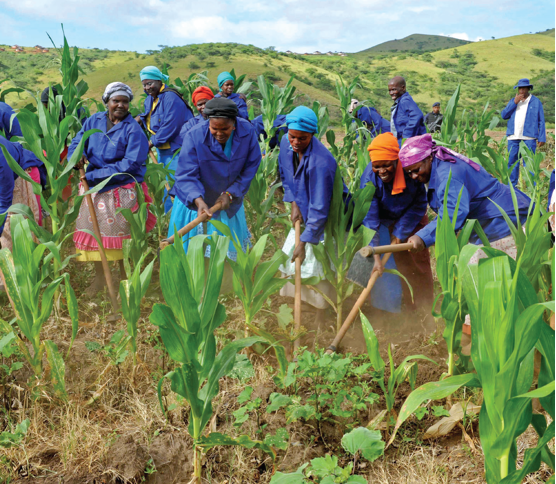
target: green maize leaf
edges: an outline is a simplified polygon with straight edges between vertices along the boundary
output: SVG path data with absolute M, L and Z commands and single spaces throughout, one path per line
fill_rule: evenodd
M 378 339 L 370 323 L 365 315 L 360 311 L 360 316 L 368 354 L 372 366 L 375 371 L 383 371 L 385 367 L 385 363 L 381 356 L 380 356 Z
M 225 321 L 226 315 L 226 311 L 224 305 L 218 303 L 214 316 L 204 335 L 204 340 L 205 342 L 203 346 L 202 355 L 200 360 L 202 367 L 202 371 L 200 377 L 201 381 L 207 378 L 213 366 L 216 356 L 216 340 L 214 336 L 214 331 Z
M 532 414 L 532 425 L 540 438 L 546 438 L 546 432 L 553 434 L 548 436 L 550 439 L 554 438 L 554 430 L 547 427 L 547 421 L 544 415 L 540 414 Z M 541 460 L 547 464 L 550 468 L 554 470 L 556 466 L 555 457 L 554 452 L 553 454 L 546 444 L 541 450 Z
M 212 234 L 211 238 L 213 242 L 211 249 L 210 259 L 206 279 L 205 289 L 203 295 L 203 303 L 200 311 L 200 315 L 203 328 L 209 324 L 213 317 L 217 307 L 217 302 L 221 287 L 225 261 L 229 244 L 229 240 L 224 236 Z
M 399 428 L 405 420 L 407 420 L 421 404 L 427 400 L 437 400 L 442 399 L 454 393 L 462 386 L 475 387 L 481 387 L 480 381 L 474 373 L 452 376 L 438 382 L 430 382 L 418 388 L 410 394 L 402 406 L 399 413 L 393 433 L 388 443 L 388 447 L 392 443 Z
M 193 294 L 196 302 L 200 305 L 205 283 L 205 267 L 204 248 L 206 235 L 199 235 L 192 237 L 189 241 L 189 246 L 187 256 L 192 278 Z
M 536 345 L 536 347 L 542 355 L 542 358 L 540 372 L 538 378 L 538 385 L 543 386 L 547 384 L 555 379 L 555 331 L 551 329 L 547 324 L 542 324 L 540 328 L 540 335 Z M 555 395 L 553 394 L 539 399 L 543 407 L 550 415 L 554 420 L 555 400 Z
M 384 450 L 385 444 L 382 438 L 381 432 L 377 430 L 370 430 L 364 427 L 358 427 L 343 436 L 341 442 L 344 449 L 352 455 L 356 455 L 359 451 L 366 460 L 371 462 L 375 460 L 379 457 L 384 454 Z
M 532 448 L 526 449 L 521 469 L 516 469 L 503 479 L 500 482 L 500 484 L 520 484 L 524 479 L 526 475 L 537 470 L 540 466 L 540 455 L 543 450 L 547 448 L 547 444 L 554 438 L 555 432 L 555 422 L 551 422 L 551 423 L 544 435 L 540 438 L 536 447 Z M 548 482 L 554 482 L 554 476 L 552 476 Z M 553 464 L 551 469 L 554 469 Z
M 219 388 L 219 380 L 230 372 L 233 368 L 236 354 L 242 349 L 251 346 L 256 343 L 264 342 L 264 339 L 260 337 L 250 337 L 237 340 L 227 344 L 220 352 L 215 359 L 214 363 L 208 376 L 207 383 L 202 389 L 199 395 L 204 402 L 204 406 L 201 421 L 201 429 L 204 429 L 212 414 L 212 399 L 218 394 Z
M 50 366 L 50 378 L 56 395 L 66 402 L 68 397 L 65 386 L 65 365 L 62 357 L 59 352 L 56 344 L 50 340 L 46 340 L 44 344 L 46 349 L 47 360 Z
M 245 434 L 235 439 L 224 434 L 216 432 L 212 432 L 206 437 L 200 437 L 196 443 L 196 445 L 206 450 L 220 445 L 227 446 L 231 446 L 238 445 L 250 449 L 255 448 L 263 451 L 270 455 L 273 461 L 276 459 L 276 454 L 271 446 L 261 441 L 253 440 Z
M 177 320 L 186 332 L 191 333 L 196 333 L 200 327 L 201 319 L 198 311 L 197 304 L 190 291 L 190 280 L 188 266 L 183 265 L 188 263 L 184 255 L 182 259 L 176 251 L 184 252 L 180 244 L 177 248 L 173 245 L 166 247 L 160 254 L 160 284 L 165 300 L 170 307 Z
M 186 363 L 172 372 L 170 376 L 171 384 L 171 389 L 186 399 L 191 406 L 192 418 L 191 420 L 198 420 L 201 414 L 203 408 L 203 404 L 202 400 L 198 398 L 199 383 L 196 370 L 192 364 L 188 364 Z M 201 427 L 198 435 L 192 435 L 193 438 L 198 438 L 202 429 Z
M 509 451 L 510 446 L 514 444 L 516 438 L 526 430 L 531 420 L 532 415 L 531 400 L 534 398 L 539 398 L 544 397 L 554 392 L 555 388 L 555 381 L 524 394 L 514 397 L 507 401 L 503 411 L 504 419 L 504 427 L 490 448 L 491 455 L 499 460 L 505 453 Z
M 178 362 L 185 363 L 190 362 L 196 358 L 197 350 L 193 336 L 189 333 L 177 322 L 171 308 L 163 304 L 154 304 L 152 313 L 149 317 L 151 323 L 159 327 L 160 333 L 165 346 L 168 351 L 171 358 Z
M 20 328 L 27 338 L 31 340 L 32 336 L 30 330 L 32 323 L 30 321 L 31 315 L 28 313 L 27 308 L 23 303 L 21 295 L 21 291 L 18 283 L 12 254 L 9 249 L 5 248 L 0 250 L 0 272 L 2 273 L 6 289 L 11 301 L 15 316 L 21 323 L 18 324 Z

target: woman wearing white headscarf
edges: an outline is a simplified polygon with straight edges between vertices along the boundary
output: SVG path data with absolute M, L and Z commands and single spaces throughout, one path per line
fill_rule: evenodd
M 85 121 L 82 128 L 69 146 L 68 159 L 72 155 L 87 130 L 97 129 L 102 132 L 93 134 L 85 141 L 83 155 L 88 162 L 85 179 L 91 188 L 111 177 L 109 183 L 93 196 L 93 202 L 99 225 L 107 259 L 114 261 L 123 259 L 122 240 L 131 238 L 129 225 L 123 215 L 116 212 L 120 208 L 128 208 L 134 211 L 138 208 L 135 182 L 141 184 L 147 202 L 151 201 L 144 182 L 148 152 L 148 140 L 141 128 L 129 112 L 129 104 L 133 97 L 131 89 L 123 83 L 115 82 L 107 86 L 102 98 L 108 111 L 95 113 Z M 88 293 L 93 294 L 104 287 L 105 281 L 96 239 L 84 229 L 92 233 L 93 227 L 86 199 L 81 205 L 74 236 L 75 249 L 80 253 L 77 261 L 95 261 L 96 275 Z M 156 217 L 149 213 L 145 230 L 150 231 L 156 223 Z

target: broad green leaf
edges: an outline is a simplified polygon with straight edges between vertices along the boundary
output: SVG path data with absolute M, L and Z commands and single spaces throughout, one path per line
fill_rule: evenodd
M 358 427 L 343 436 L 341 442 L 344 449 L 351 454 L 356 455 L 359 451 L 363 457 L 371 462 L 375 460 L 384 453 L 385 444 L 382 439 L 381 432 L 377 430 L 370 430 L 364 427 Z

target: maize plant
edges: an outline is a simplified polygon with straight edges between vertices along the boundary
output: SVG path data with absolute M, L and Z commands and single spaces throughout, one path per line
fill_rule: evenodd
M 48 258 L 52 257 L 60 263 L 60 252 L 58 247 L 51 242 L 44 244 L 36 244 L 33 239 L 29 221 L 18 214 L 10 218 L 13 243 L 13 255 L 8 248 L 0 250 L 0 272 L 15 315 L 15 325 L 30 344 L 29 348 L 22 338 L 17 338 L 19 349 L 33 370 L 34 376 L 34 391 L 43 375 L 43 356 L 45 351 L 50 368 L 50 379 L 55 393 L 62 399 L 67 400 L 64 375 L 65 371 L 64 362 L 55 343 L 49 340 L 41 340 L 41 329 L 51 314 L 54 301 L 54 293 L 63 281 L 68 311 L 72 325 L 72 334 L 69 351 L 77 333 L 78 325 L 78 309 L 75 294 L 69 282 L 69 274 L 65 273 L 48 284 L 49 272 L 44 270 Z M 44 256 L 47 250 L 51 253 Z
M 165 213 L 165 189 L 171 188 L 174 183 L 174 178 L 170 175 L 174 172 L 167 168 L 162 164 L 153 163 L 148 161 L 144 180 L 147 185 L 149 193 L 153 201 L 148 209 L 158 218 L 156 224 L 159 241 L 164 238 L 163 234 L 170 218 L 171 212 Z
M 478 160 L 481 164 L 489 162 L 488 158 L 485 153 L 491 139 L 491 137 L 485 134 L 485 130 L 492 130 L 498 125 L 500 118 L 494 114 L 497 112 L 493 109 L 489 110 L 489 102 L 487 102 L 483 110 L 479 116 L 472 111 L 464 110 L 462 114 L 460 124 L 457 128 L 458 134 L 457 146 L 455 148 L 459 153 L 464 153 L 469 157 Z
M 148 234 L 145 229 L 147 220 L 149 213 L 148 204 L 145 200 L 145 196 L 141 185 L 136 183 L 137 204 L 138 208 L 135 212 L 127 208 L 123 209 L 121 208 L 117 209 L 117 213 L 121 214 L 127 221 L 130 227 L 131 237 L 128 247 L 128 258 L 123 259 L 126 261 L 130 259 L 133 263 L 133 268 L 137 267 L 143 259 L 148 250 Z M 129 278 L 131 274 L 129 268 L 129 262 L 127 262 L 126 271 Z
M 370 244 L 375 232 L 362 225 L 363 220 L 368 212 L 375 189 L 374 185 L 369 184 L 363 189 L 356 191 L 350 199 L 344 201 L 344 185 L 338 169 L 335 176 L 332 200 L 324 232 L 324 242 L 313 246 L 315 257 L 322 264 L 326 280 L 336 289 L 336 301 L 332 302 L 329 298 L 326 298 L 337 314 L 337 329 L 339 330 L 343 322 L 343 302 L 353 293 L 353 283 L 346 284 L 346 277 L 350 266 L 357 251 Z
M 249 187 L 248 198 L 251 208 L 246 213 L 253 237 L 257 241 L 265 234 L 270 234 L 273 225 L 280 219 L 286 218 L 288 214 L 279 214 L 277 210 L 273 209 L 274 195 L 276 190 L 281 187 L 281 183 L 275 183 L 270 186 L 277 174 L 277 166 L 279 150 L 279 139 L 276 146 L 271 150 L 270 143 L 280 129 L 275 124 L 276 117 L 287 112 L 293 107 L 295 87 L 291 85 L 294 78 L 290 78 L 285 87 L 281 88 L 269 82 L 261 74 L 258 78 L 258 84 L 261 97 L 261 107 L 264 130 L 267 136 L 259 140 L 261 151 L 264 155 L 258 170 Z M 274 237 L 270 236 L 275 244 Z
M 531 399 L 538 397 L 548 413 L 554 416 L 554 331 L 542 320 L 547 310 L 554 312 L 554 301 L 540 302 L 526 265 L 531 263 L 524 254 L 523 240 L 516 239 L 519 249 L 516 262 L 503 252 L 489 247 L 481 248 L 489 258 L 479 260 L 479 264 L 468 264 L 471 257 L 480 247 L 471 244 L 463 246 L 458 254 L 449 257 L 450 264 L 457 264 L 460 300 L 465 300 L 472 325 L 472 340 L 471 355 L 476 372 L 449 377 L 439 382 L 429 382 L 411 393 L 400 411 L 395 430 L 409 417 L 422 402 L 444 398 L 463 386 L 482 387 L 484 397 L 479 420 L 481 443 L 485 458 L 485 470 L 487 483 L 521 483 L 525 475 L 538 469 L 541 459 L 554 470 L 554 456 L 546 444 L 554 437 L 554 421 L 549 424 L 543 415 L 533 415 Z M 540 437 L 536 446 L 527 450 L 523 465 L 518 470 L 516 440 L 527 428 L 531 423 Z M 534 381 L 534 351 L 536 346 L 543 357 L 538 381 Z M 531 244 L 543 239 L 535 239 L 541 218 L 532 223 L 535 229 L 529 236 Z M 517 232 L 520 228 L 519 224 L 511 230 Z M 535 383 L 538 389 L 529 391 Z M 444 230 L 450 229 L 446 222 Z
M 391 351 L 391 345 L 388 345 L 388 352 L 390 372 L 387 383 L 385 380 L 385 363 L 380 355 L 379 348 L 379 343 L 373 328 L 365 315 L 360 311 L 360 316 L 369 359 L 375 372 L 374 380 L 378 383 L 384 394 L 387 407 L 387 413 L 388 417 L 392 414 L 396 395 L 399 385 L 408 379 L 411 387 L 414 390 L 418 370 L 418 366 L 415 360 L 419 359 L 438 364 L 424 355 L 414 355 L 406 357 L 401 364 L 395 367 Z M 389 417 L 386 422 L 389 423 Z
M 203 433 L 213 414 L 212 401 L 219 391 L 219 380 L 232 370 L 236 355 L 240 350 L 264 340 L 256 336 L 233 341 L 224 346 L 217 355 L 217 343 L 214 332 L 226 319 L 225 308 L 218 300 L 229 241 L 226 237 L 212 234 L 210 238 L 204 235 L 191 238 L 187 255 L 182 248 L 183 241 L 178 237 L 174 245 L 169 246 L 160 253 L 160 284 L 166 304 L 155 304 L 149 320 L 158 327 L 163 343 L 177 366 L 160 380 L 158 387 L 160 403 L 163 409 L 161 394 L 163 381 L 167 378 L 171 381 L 171 389 L 190 403 L 189 432 L 194 442 L 194 482 L 200 484 L 202 450 L 218 445 L 242 445 L 259 448 L 274 456 L 272 449 L 261 442 L 253 441 L 245 435 L 236 440 L 218 433 L 212 433 L 204 438 Z M 211 245 L 210 260 L 206 274 L 204 256 L 206 242 Z
M 128 272 L 128 279 L 120 281 L 120 286 L 119 290 L 123 316 L 127 324 L 127 328 L 128 334 L 131 338 L 130 342 L 133 354 L 133 363 L 136 364 L 137 354 L 137 324 L 140 318 L 141 302 L 149 286 L 155 260 L 154 258 L 141 273 L 142 264 L 151 250 L 147 250 L 135 265 L 132 273 Z M 130 239 L 124 241 L 123 248 L 126 271 L 130 271 L 129 263 Z
M 327 106 L 321 106 L 320 101 L 314 101 L 312 108 L 313 111 L 317 117 L 318 121 L 318 132 L 314 135 L 317 139 L 321 140 L 323 136 L 327 134 L 330 118 Z
M 456 116 L 461 87 L 459 83 L 458 86 L 451 97 L 446 106 L 441 127 L 440 138 L 441 144 L 449 146 L 453 146 L 457 142 L 458 132 L 455 123 Z

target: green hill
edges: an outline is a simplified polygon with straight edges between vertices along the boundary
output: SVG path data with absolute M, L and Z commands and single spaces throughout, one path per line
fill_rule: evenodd
M 538 34 L 552 36 L 550 37 L 555 37 L 555 30 L 554 28 L 552 29 L 547 29 L 547 30 L 542 32 L 538 32 Z
M 127 82 L 135 92 L 138 102 L 142 89 L 139 78 L 139 70 L 146 65 L 168 65 L 171 77 L 185 79 L 192 73 L 207 70 L 210 84 L 215 86 L 218 72 L 235 68 L 236 73 L 244 75 L 253 82 L 260 73 L 279 85 L 283 85 L 291 75 L 295 76 L 299 104 L 309 104 L 316 99 L 329 106 L 333 123 L 340 116 L 334 84 L 339 74 L 349 81 L 359 75 L 360 87 L 355 94 L 359 100 L 367 100 L 386 116 L 392 103 L 387 92 L 387 81 L 395 75 L 404 75 L 408 84 L 408 90 L 424 112 L 428 112 L 433 101 L 440 101 L 444 106 L 459 83 L 463 84 L 460 106 L 467 109 L 480 110 L 488 100 L 492 107 L 501 110 L 515 93 L 513 87 L 519 78 L 529 77 L 535 85 L 535 94 L 543 101 L 548 123 L 554 123 L 554 39 L 544 33 L 517 36 L 494 40 L 470 43 L 432 52 L 383 52 L 378 55 L 361 53 L 345 57 L 335 56 L 289 55 L 248 45 L 219 43 L 169 47 L 146 54 L 131 52 L 94 49 L 80 49 L 81 63 L 89 89 L 87 96 L 99 100 L 106 84 L 115 81 Z M 56 52 L 38 54 L 28 51 L 19 54 L 7 49 L 0 52 L 0 80 L 9 78 L 1 87 L 16 85 L 35 93 L 52 81 L 59 82 Z M 31 93 L 25 93 L 20 96 L 9 94 L 6 100 L 17 108 L 32 101 Z M 250 104 L 254 106 L 257 114 L 257 93 L 253 92 Z
M 390 52 L 397 52 L 420 51 L 420 52 L 433 51 L 461 46 L 471 42 L 444 36 L 419 34 L 413 34 L 402 39 L 396 39 L 382 43 L 354 54 L 356 56 L 362 56 L 375 53 Z

